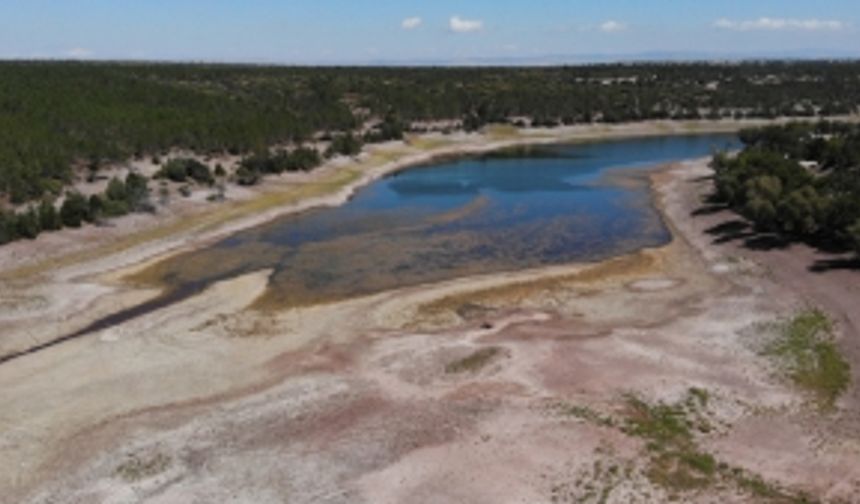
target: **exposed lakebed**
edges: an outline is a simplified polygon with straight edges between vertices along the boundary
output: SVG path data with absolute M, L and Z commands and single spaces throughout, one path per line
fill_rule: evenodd
M 599 259 L 665 243 L 671 237 L 653 205 L 644 170 L 637 169 L 671 161 L 706 156 L 716 149 L 737 147 L 734 135 L 709 135 L 672 136 L 510 150 L 479 157 L 441 161 L 392 174 L 363 188 L 348 202 L 340 207 L 318 209 L 284 217 L 233 235 L 209 247 L 172 258 L 144 274 L 168 287 L 168 298 L 184 297 L 222 279 L 261 269 L 273 269 L 268 292 L 260 302 L 268 306 L 288 307 L 312 304 L 464 276 Z

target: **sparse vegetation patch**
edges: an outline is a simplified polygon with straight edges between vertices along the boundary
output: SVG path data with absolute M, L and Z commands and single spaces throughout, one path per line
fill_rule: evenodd
M 798 386 L 814 394 L 822 408 L 832 408 L 841 393 L 846 390 L 850 382 L 850 366 L 841 354 L 833 339 L 832 325 L 827 316 L 817 310 L 808 310 L 797 314 L 791 320 L 779 326 L 778 337 L 767 346 L 765 354 L 776 358 L 788 377 Z
M 143 480 L 157 475 L 165 471 L 169 466 L 171 462 L 171 457 L 162 453 L 158 453 L 151 456 L 145 457 L 137 455 L 130 455 L 125 462 L 120 465 L 116 470 L 116 475 L 127 482 L 134 482 Z
M 480 349 L 461 359 L 452 362 L 447 365 L 445 369 L 446 373 L 453 374 L 469 372 L 476 372 L 483 368 L 502 352 L 499 347 L 489 347 Z

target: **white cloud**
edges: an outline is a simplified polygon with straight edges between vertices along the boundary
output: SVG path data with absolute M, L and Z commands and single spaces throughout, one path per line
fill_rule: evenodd
M 84 59 L 93 56 L 93 51 L 85 48 L 77 47 L 76 48 L 72 48 L 64 52 L 65 56 L 76 59 Z
M 458 33 L 466 33 L 479 31 L 483 29 L 484 25 L 483 21 L 479 20 L 472 20 L 464 19 L 458 16 L 454 16 L 450 18 L 449 26 L 451 31 Z
M 613 20 L 608 20 L 599 26 L 601 31 L 607 33 L 611 33 L 623 31 L 627 29 L 627 24 Z
M 775 18 L 762 17 L 754 20 L 743 20 L 739 21 L 726 19 L 719 19 L 714 23 L 714 27 L 721 29 L 737 31 L 767 31 L 790 30 L 813 31 L 838 31 L 843 29 L 847 26 L 843 22 L 834 20 L 808 19 L 797 19 Z
M 421 26 L 423 22 L 422 18 L 418 17 L 409 17 L 402 21 L 401 25 L 404 30 L 412 30 L 417 28 Z

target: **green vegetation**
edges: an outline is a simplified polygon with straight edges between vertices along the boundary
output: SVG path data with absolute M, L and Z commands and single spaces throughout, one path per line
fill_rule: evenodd
M 58 211 L 55 202 L 47 197 L 42 200 L 38 206 L 30 205 L 25 211 L 16 213 L 0 211 L 0 245 L 20 239 L 33 239 L 43 232 L 57 230 L 63 227 L 79 228 L 86 222 L 95 222 L 101 219 L 120 216 L 135 211 L 150 211 L 148 181 L 147 177 L 134 173 L 129 173 L 124 181 L 113 177 L 102 195 L 92 195 L 88 198 L 78 192 L 73 191 L 66 194 Z
M 648 64 L 542 68 L 311 68 L 222 65 L 85 63 L 78 62 L 0 62 L 0 244 L 42 232 L 150 208 L 139 193 L 124 199 L 117 183 L 109 193 L 82 201 L 72 192 L 55 218 L 44 202 L 63 200 L 69 184 L 84 177 L 96 181 L 104 165 L 150 155 L 158 165 L 171 149 L 185 149 L 200 157 L 227 153 L 245 156 L 231 181 L 244 185 L 257 184 L 266 174 L 309 170 L 321 163 L 321 153 L 306 147 L 272 153 L 272 146 L 322 139 L 331 140 L 324 156 L 359 154 L 364 143 L 402 139 L 405 133 L 427 131 L 430 121 L 448 121 L 436 129 L 473 131 L 490 124 L 504 124 L 506 128 L 655 119 L 686 119 L 804 117 L 856 113 L 860 102 L 860 62 L 777 62 L 734 64 Z M 722 158 L 722 196 L 764 228 L 829 240 L 860 249 L 860 206 L 857 196 L 857 131 L 832 124 L 834 139 L 797 128 L 745 136 L 758 153 L 746 153 L 741 162 Z M 210 185 L 228 173 L 189 158 L 167 161 L 158 176 L 178 183 Z M 799 158 L 821 160 L 827 176 L 801 175 L 795 167 Z M 778 162 L 772 154 L 784 150 L 792 155 Z M 803 139 L 804 151 L 790 148 L 797 137 Z M 190 186 L 179 191 L 189 195 Z
M 602 414 L 586 406 L 574 405 L 559 405 L 562 414 L 572 416 L 595 425 L 606 427 L 611 427 L 615 426 L 615 420 L 610 416 Z
M 678 500 L 681 494 L 697 491 L 717 485 L 729 485 L 754 497 L 756 501 L 777 504 L 803 504 L 816 502 L 804 494 L 788 491 L 767 482 L 759 476 L 717 460 L 713 455 L 702 450 L 696 441 L 695 430 L 706 433 L 710 430 L 700 427 L 708 422 L 703 411 L 711 397 L 706 390 L 691 388 L 685 399 L 676 404 L 649 404 L 636 397 L 627 397 L 626 423 L 623 428 L 625 433 L 645 439 L 649 458 L 645 473 L 651 482 L 669 491 L 671 499 Z
M 849 227 L 848 230 L 854 249 L 858 256 L 860 256 L 860 219 L 858 219 L 853 226 Z
M 780 336 L 767 347 L 766 354 L 776 357 L 785 368 L 787 375 L 794 383 L 815 395 L 820 405 L 825 408 L 832 408 L 841 393 L 847 389 L 851 379 L 850 366 L 840 353 L 832 338 L 832 325 L 824 314 L 816 310 L 809 310 L 798 314 L 780 328 Z
M 181 183 L 191 179 L 200 184 L 213 185 L 215 181 L 212 172 L 208 166 L 194 159 L 186 158 L 175 158 L 167 162 L 154 177 L 168 179 L 174 182 Z
M 446 373 L 452 374 L 478 371 L 484 367 L 498 355 L 502 352 L 501 348 L 497 347 L 486 347 L 478 350 L 463 358 L 450 363 L 445 368 Z
M 743 131 L 740 136 L 746 147 L 736 158 L 719 153 L 714 159 L 716 193 L 715 199 L 728 205 L 750 220 L 760 231 L 777 233 L 785 237 L 802 240 L 815 245 L 860 250 L 860 125 L 821 122 L 817 124 L 794 124 Z
M 674 491 L 687 491 L 710 486 L 716 471 L 716 462 L 712 456 L 699 450 L 695 442 L 692 430 L 692 423 L 688 418 L 689 410 L 683 405 L 670 405 L 664 404 L 650 405 L 635 397 L 629 397 L 627 422 L 624 428 L 626 433 L 646 440 L 650 459 L 647 475 L 653 483 Z
M 164 454 L 158 453 L 150 457 L 144 458 L 137 456 L 131 456 L 116 469 L 116 475 L 127 482 L 132 483 L 156 476 L 167 470 L 171 463 L 171 457 Z
M 254 185 L 266 174 L 278 174 L 286 172 L 310 171 L 321 164 L 322 159 L 317 149 L 306 147 L 299 147 L 291 151 L 279 150 L 273 154 L 266 150 L 243 159 L 236 173 L 236 182 L 241 185 L 249 186 Z M 359 152 L 361 148 L 359 144 L 358 148 Z
M 354 156 L 360 153 L 362 148 L 362 141 L 356 137 L 351 133 L 333 136 L 331 143 L 326 152 L 326 157 L 332 157 L 336 155 L 349 156 Z
M 405 131 L 425 129 L 418 121 L 458 120 L 470 131 L 491 123 L 551 125 L 669 118 L 682 119 L 833 115 L 855 112 L 860 101 L 859 62 L 777 62 L 722 65 L 706 64 L 648 64 L 542 68 L 307 68 L 215 65 L 52 62 L 0 62 L 0 194 L 16 204 L 59 195 L 80 168 L 96 172 L 108 162 L 143 156 L 159 157 L 172 148 L 187 149 L 201 155 L 219 153 L 250 154 L 284 142 L 300 143 L 323 131 L 346 136 L 370 124 L 371 129 L 353 140 L 378 141 L 401 138 Z M 352 151 L 352 141 L 344 140 L 343 151 Z

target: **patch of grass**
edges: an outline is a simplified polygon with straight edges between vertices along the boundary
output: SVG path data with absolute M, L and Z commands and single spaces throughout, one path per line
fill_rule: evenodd
M 485 133 L 494 139 L 511 139 L 521 137 L 519 130 L 514 125 L 499 124 L 496 124 L 485 127 Z
M 142 458 L 136 455 L 132 455 L 116 469 L 116 475 L 128 482 L 134 482 L 143 480 L 157 475 L 165 471 L 169 466 L 171 462 L 171 458 L 167 455 L 159 453 L 150 457 Z
M 627 396 L 627 402 L 628 416 L 626 425 L 624 429 L 628 434 L 646 439 L 655 450 L 668 446 L 688 443 L 692 441 L 692 436 L 684 407 L 677 405 L 670 405 L 663 403 L 651 405 L 634 396 Z
M 731 468 L 724 471 L 724 475 L 727 480 L 734 482 L 738 489 L 755 498 L 757 502 L 765 502 L 773 504 L 814 504 L 820 502 L 804 493 L 796 493 L 788 491 L 766 481 L 759 475 L 753 474 L 738 468 Z
M 717 465 L 712 455 L 700 451 L 695 441 L 692 429 L 694 423 L 687 416 L 696 413 L 698 404 L 702 403 L 705 396 L 701 391 L 691 389 L 686 399 L 678 404 L 659 403 L 655 405 L 650 405 L 638 398 L 631 396 L 627 398 L 628 419 L 623 429 L 627 434 L 645 439 L 650 461 L 645 473 L 653 483 L 672 491 L 686 491 L 709 487 L 713 482 Z
M 499 347 L 486 347 L 478 350 L 463 358 L 450 363 L 445 368 L 445 373 L 454 374 L 468 372 L 476 372 L 484 367 L 498 355 L 502 352 Z
M 616 425 L 616 421 L 610 416 L 601 414 L 587 406 L 562 404 L 559 406 L 561 414 L 575 417 L 582 420 L 599 426 L 608 427 L 613 427 Z
M 706 488 L 712 484 L 716 470 L 716 461 L 710 454 L 700 451 L 695 441 L 692 429 L 694 423 L 687 417 L 702 400 L 703 394 L 691 392 L 682 403 L 650 405 L 635 397 L 627 397 L 628 417 L 624 430 L 628 434 L 646 439 L 649 456 L 649 463 L 645 473 L 653 483 L 674 492 Z
M 760 502 L 775 504 L 809 504 L 817 502 L 803 493 L 793 492 L 767 482 L 761 477 L 717 460 L 713 455 L 702 450 L 696 441 L 694 430 L 705 431 L 697 427 L 703 422 L 707 422 L 703 410 L 710 400 L 710 393 L 703 389 L 691 388 L 683 400 L 675 404 L 659 403 L 653 406 L 633 396 L 627 397 L 627 409 L 628 417 L 622 429 L 627 434 L 643 438 L 647 441 L 648 461 L 644 473 L 652 483 L 665 489 L 675 496 L 712 487 L 716 485 L 730 485 Z
M 820 406 L 826 409 L 832 408 L 838 398 L 848 387 L 851 377 L 849 364 L 842 356 L 833 340 L 832 325 L 827 316 L 817 310 L 809 310 L 799 313 L 780 328 L 779 337 L 765 349 L 765 354 L 777 358 L 785 369 L 788 377 L 797 385 L 815 395 Z

